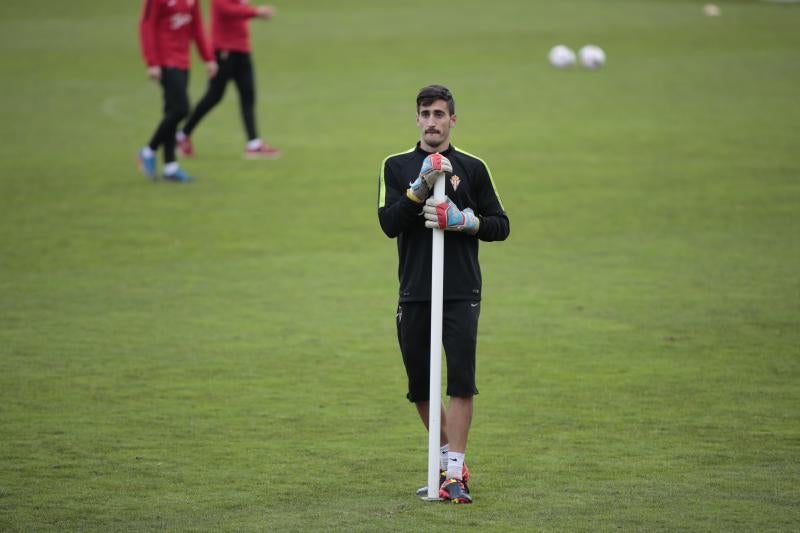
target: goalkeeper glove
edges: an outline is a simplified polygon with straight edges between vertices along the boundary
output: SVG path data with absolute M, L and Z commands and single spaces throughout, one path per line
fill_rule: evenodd
M 443 176 L 445 172 L 452 172 L 452 166 L 449 160 L 445 157 L 438 153 L 427 156 L 424 160 L 418 177 L 410 186 L 407 192 L 407 196 L 411 199 L 419 203 L 423 202 L 427 197 L 438 179 Z
M 480 221 L 471 208 L 467 208 L 462 211 L 446 196 L 444 201 L 438 202 L 433 198 L 429 198 L 423 208 L 423 212 L 425 220 L 425 225 L 427 228 L 448 230 L 453 231 L 464 231 L 472 235 L 476 234 L 480 225 Z

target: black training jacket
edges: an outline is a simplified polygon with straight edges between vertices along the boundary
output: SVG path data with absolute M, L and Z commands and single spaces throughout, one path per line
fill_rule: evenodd
M 482 280 L 478 256 L 478 242 L 505 240 L 510 232 L 510 225 L 488 169 L 483 160 L 451 146 L 441 154 L 449 159 L 453 167 L 453 173 L 446 173 L 445 194 L 462 210 L 470 207 L 481 220 L 477 235 L 453 231 L 445 231 L 443 300 L 480 300 Z M 381 227 L 388 237 L 397 239 L 399 262 L 399 302 L 430 301 L 431 281 L 432 230 L 425 228 L 421 205 L 405 196 L 410 183 L 417 178 L 424 159 L 429 155 L 417 143 L 416 147 L 406 152 L 388 156 L 382 163 L 379 180 L 378 215 Z

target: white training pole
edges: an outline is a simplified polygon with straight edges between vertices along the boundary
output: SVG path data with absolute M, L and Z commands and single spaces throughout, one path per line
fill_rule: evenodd
M 444 231 L 439 229 L 432 229 L 432 267 L 431 306 L 430 369 L 429 402 L 429 412 L 428 427 L 429 431 L 428 468 L 428 483 L 427 500 L 439 500 L 439 459 L 441 416 L 440 406 L 441 402 L 441 364 L 442 330 L 443 286 L 444 252 Z M 445 200 L 445 179 L 441 176 L 434 185 L 434 198 L 437 202 Z

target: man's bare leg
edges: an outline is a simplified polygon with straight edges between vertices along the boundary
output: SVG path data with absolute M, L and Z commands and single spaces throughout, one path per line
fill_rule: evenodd
M 427 431 L 429 422 L 429 401 L 424 401 L 415 403 L 417 410 L 422 421 Z M 443 403 L 441 409 L 440 436 L 440 446 L 448 445 L 448 439 L 446 427 L 446 413 Z
M 465 453 L 473 412 L 473 397 L 469 397 L 451 397 L 449 403 L 446 416 L 448 421 L 447 434 L 450 452 Z

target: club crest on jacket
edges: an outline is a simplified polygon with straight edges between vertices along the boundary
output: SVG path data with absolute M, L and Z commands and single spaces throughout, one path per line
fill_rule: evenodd
M 454 191 L 457 190 L 457 189 L 460 184 L 460 177 L 456 175 L 454 175 L 450 178 L 450 182 L 452 186 Z

